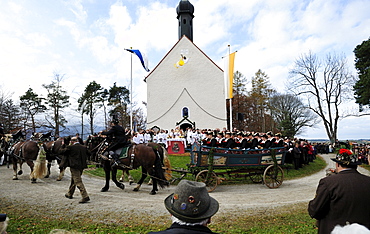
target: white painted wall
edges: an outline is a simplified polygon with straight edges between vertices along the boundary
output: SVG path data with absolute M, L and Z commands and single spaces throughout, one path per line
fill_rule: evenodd
M 172 49 L 149 75 L 146 79 L 147 85 L 147 128 L 157 126 L 163 129 L 172 129 L 176 127 L 176 122 L 182 121 L 182 107 L 189 107 L 189 120 L 196 123 L 196 127 L 201 129 L 206 128 L 222 128 L 227 126 L 226 119 L 226 102 L 224 96 L 224 91 L 223 71 L 216 65 L 198 48 L 186 37 L 183 37 Z M 181 59 L 181 53 L 188 57 L 189 61 L 183 66 L 176 68 L 175 64 Z

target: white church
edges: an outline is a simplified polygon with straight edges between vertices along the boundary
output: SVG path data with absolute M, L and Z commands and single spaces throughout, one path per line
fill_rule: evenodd
M 193 30 L 194 6 L 187 0 L 181 0 L 177 8 L 177 16 L 179 24 L 179 40 L 152 71 L 148 75 L 145 79 L 147 86 L 147 128 L 173 129 L 177 127 L 184 129 L 188 127 L 203 129 L 214 129 L 227 127 L 226 106 L 224 80 L 224 71 L 218 66 L 199 48 L 193 42 Z

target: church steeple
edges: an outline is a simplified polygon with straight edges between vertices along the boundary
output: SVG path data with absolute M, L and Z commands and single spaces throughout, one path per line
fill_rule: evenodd
M 183 35 L 186 35 L 192 42 L 193 40 L 193 22 L 194 14 L 193 16 L 194 10 L 194 6 L 187 0 L 180 0 L 179 4 L 176 9 L 177 13 L 177 17 L 179 24 L 178 32 L 179 36 L 179 40 Z

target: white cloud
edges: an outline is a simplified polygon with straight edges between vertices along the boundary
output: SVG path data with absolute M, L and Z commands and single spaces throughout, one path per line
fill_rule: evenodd
M 50 83 L 54 70 L 66 75 L 65 86 L 75 99 L 89 83 L 94 80 L 107 88 L 117 81 L 117 85 L 129 87 L 130 81 L 130 54 L 123 49 L 132 47 L 146 53 L 149 59 L 149 66 L 152 70 L 178 40 L 176 10 L 179 0 L 155 1 L 114 1 L 88 1 L 74 0 L 48 5 L 33 1 L 24 2 L 17 0 L 4 3 L 0 9 L 0 57 L 0 74 L 2 86 L 14 91 L 17 97 L 25 92 L 30 87 L 37 91 L 45 92 L 40 86 L 44 83 Z M 289 70 L 298 56 L 311 50 L 315 53 L 324 54 L 331 52 L 345 53 L 348 59 L 349 65 L 353 71 L 353 49 L 364 40 L 369 38 L 370 17 L 368 11 L 370 4 L 367 0 L 338 1 L 332 0 L 325 1 L 321 0 L 300 1 L 284 0 L 279 1 L 241 0 L 189 0 L 195 6 L 194 31 L 194 43 L 222 68 L 223 64 L 221 57 L 226 54 L 230 43 L 232 51 L 237 50 L 235 69 L 241 72 L 249 79 L 261 68 L 270 78 L 272 85 L 280 91 L 285 88 L 283 84 L 287 82 Z M 133 56 L 133 95 L 136 102 L 146 101 L 146 84 L 142 81 L 146 74 L 138 59 Z M 325 133 L 322 129 L 309 132 L 310 134 Z M 340 128 L 341 134 L 349 130 Z

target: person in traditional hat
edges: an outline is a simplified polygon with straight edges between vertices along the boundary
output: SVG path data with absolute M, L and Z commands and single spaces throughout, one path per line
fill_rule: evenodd
M 0 234 L 5 234 L 8 232 L 6 231 L 9 219 L 7 216 L 7 214 L 1 213 L 0 216 Z
M 169 213 L 171 214 L 172 224 L 169 228 L 163 231 L 155 232 L 149 232 L 149 234 L 158 233 L 185 233 L 189 234 L 214 233 L 207 226 L 211 221 L 211 217 L 215 215 L 219 209 L 219 205 L 218 201 L 210 196 L 204 183 L 186 180 L 181 180 L 173 193 L 164 199 L 164 204 Z
M 340 149 L 336 157 L 331 159 L 335 162 L 336 168 L 336 174 L 331 175 L 321 179 L 317 188 L 315 198 L 309 202 L 308 208 L 308 212 L 311 217 L 317 219 L 318 229 L 318 234 L 324 234 L 331 233 L 335 226 L 339 225 L 343 226 L 347 224 L 357 223 L 370 229 L 370 177 L 359 173 L 357 170 L 357 166 L 361 164 L 361 163 L 351 151 L 346 149 Z
M 83 145 L 79 144 L 77 137 L 72 137 L 69 145 L 65 147 L 64 140 L 62 144 L 62 148 L 60 152 L 63 156 L 60 166 L 65 168 L 70 166 L 71 177 L 71 181 L 68 192 L 65 194 L 65 198 L 72 199 L 76 188 L 77 187 L 80 191 L 82 198 L 78 203 L 85 203 L 91 200 L 90 199 L 81 178 L 84 169 L 87 168 L 87 159 L 91 154 L 89 150 Z

